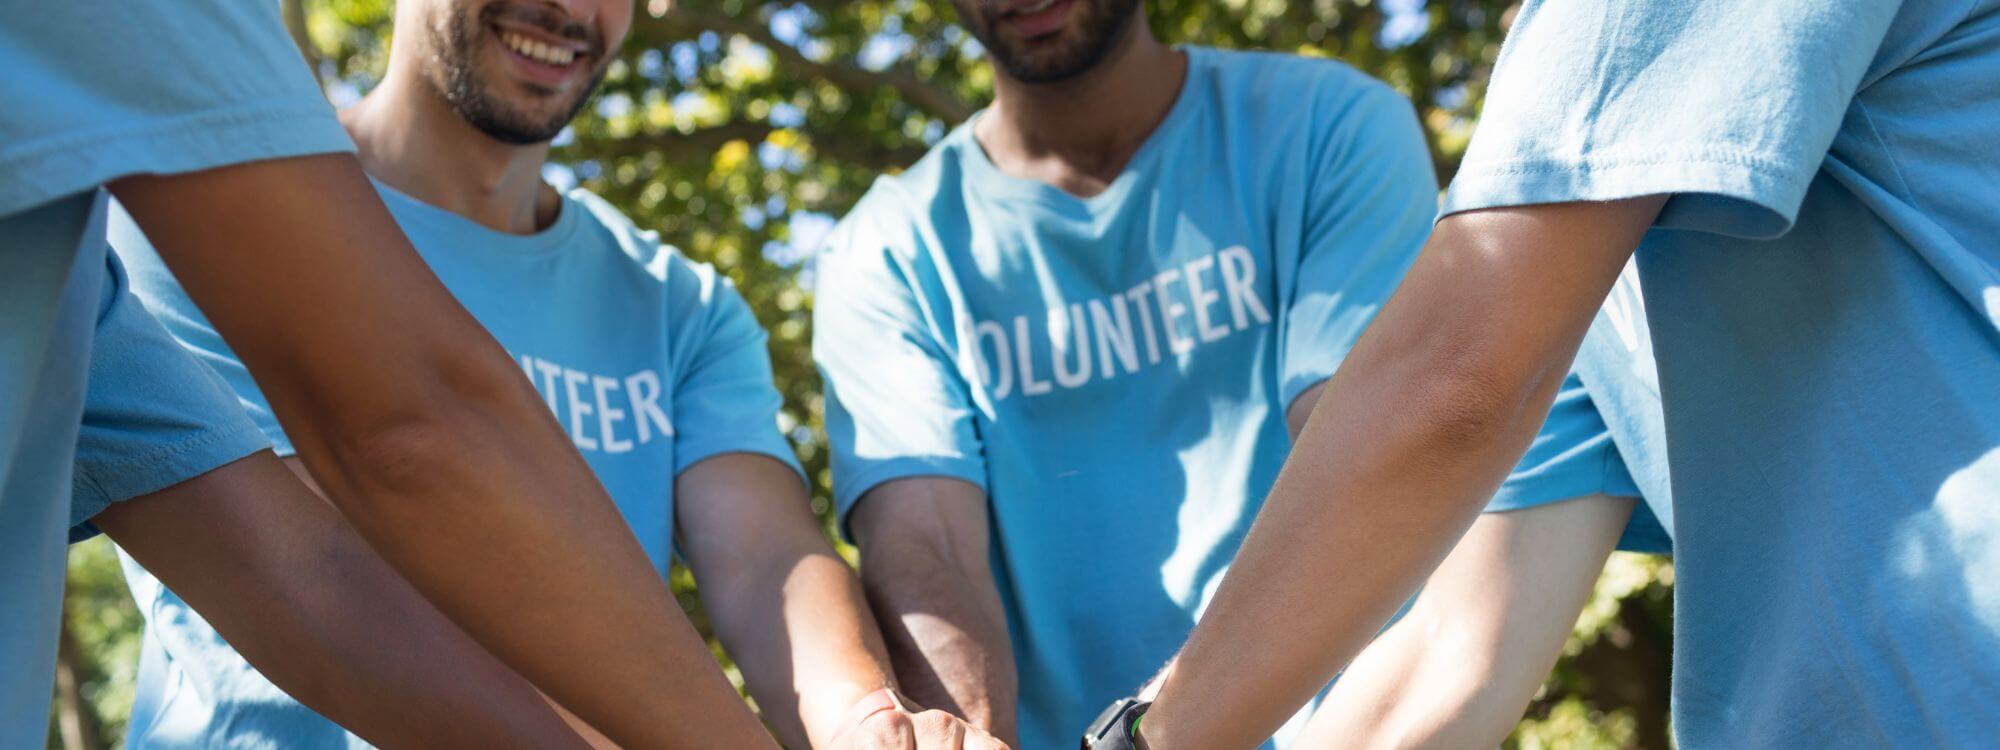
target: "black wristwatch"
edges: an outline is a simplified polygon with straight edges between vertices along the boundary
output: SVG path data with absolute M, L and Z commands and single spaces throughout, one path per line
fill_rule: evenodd
M 1152 703 L 1128 697 L 1121 699 L 1105 709 L 1089 727 L 1083 736 L 1081 746 L 1082 750 L 1136 750 L 1138 726 L 1142 716 Z

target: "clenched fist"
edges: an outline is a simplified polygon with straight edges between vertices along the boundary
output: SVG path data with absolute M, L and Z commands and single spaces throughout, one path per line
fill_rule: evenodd
M 835 737 L 832 750 L 1007 750 L 1005 744 L 954 715 L 940 710 L 924 710 L 909 705 L 891 689 L 886 688 L 869 695 L 858 702 L 852 714 L 854 718 L 842 732 Z

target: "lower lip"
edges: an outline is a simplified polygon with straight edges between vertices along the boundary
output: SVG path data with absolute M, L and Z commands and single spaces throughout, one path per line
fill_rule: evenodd
M 1035 38 L 1059 32 L 1066 27 L 1070 10 L 1075 0 L 1058 0 L 1042 10 L 1031 14 L 1009 15 L 1003 21 L 1021 35 L 1028 38 Z
M 566 65 L 552 65 L 526 56 L 514 50 L 497 36 L 497 32 L 494 37 L 494 43 L 499 46 L 505 55 L 515 62 L 521 76 L 536 84 L 551 88 L 558 87 L 570 78 L 573 72 L 578 66 L 578 61 L 574 60 Z

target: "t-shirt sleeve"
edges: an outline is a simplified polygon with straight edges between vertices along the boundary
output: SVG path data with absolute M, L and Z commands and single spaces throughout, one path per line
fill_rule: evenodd
M 1573 372 L 1562 383 L 1548 417 L 1525 454 L 1486 508 L 1487 512 L 1504 512 L 1599 494 L 1624 497 L 1641 497 L 1640 491 L 1629 472 L 1605 422 L 1581 379 Z
M 1639 486 L 1598 405 L 1582 378 L 1573 371 L 1563 382 L 1548 417 L 1527 452 L 1486 507 L 1485 512 L 1507 512 L 1600 495 L 1639 499 L 1618 543 L 1617 550 L 1671 555 L 1672 539 L 1650 505 L 1664 498 L 1652 498 Z
M 1571 201 L 1600 201 L 1659 194 L 1672 195 L 1657 222 L 1660 227 L 1698 230 L 1755 239 L 1779 236 L 1788 230 L 1896 13 L 1897 3 L 1858 0 L 1638 0 L 1531 0 L 1523 5 L 1498 60 L 1478 128 L 1445 202 L 1444 213 L 1491 207 Z
M 672 354 L 677 362 L 672 404 L 676 474 L 709 457 L 730 453 L 748 453 L 772 457 L 805 478 L 796 456 L 777 422 L 783 399 L 775 386 L 765 333 L 734 285 L 711 269 L 685 264 L 673 271 L 693 277 L 696 298 L 676 302 L 672 307 L 689 311 L 691 319 L 703 321 L 697 336 L 676 337 Z
M 1356 93 L 1322 115 L 1313 150 L 1315 168 L 1309 171 L 1301 248 L 1294 272 L 1279 279 L 1285 307 L 1279 364 L 1282 403 L 1290 404 L 1303 392 L 1332 375 L 1409 268 L 1428 235 L 1437 205 L 1437 186 L 1429 154 L 1411 104 L 1390 88 L 1367 80 Z
M 151 312 L 161 326 L 202 365 L 219 377 L 238 402 L 241 410 L 265 434 L 278 456 L 293 456 L 296 451 L 248 369 L 189 297 L 131 217 L 113 199 L 107 219 L 107 234 L 111 248 L 128 270 L 131 291 Z
M 265 0 L 67 0 L 51 3 L 8 3 L 0 30 L 0 100 L 9 104 L 0 108 L 0 216 L 135 174 L 173 174 L 250 161 L 352 150 L 352 145 L 282 25 L 277 1 Z
M 822 373 L 836 505 L 843 531 L 847 515 L 865 492 L 886 481 L 919 476 L 950 477 L 985 487 L 985 462 L 968 387 L 950 355 L 932 332 L 938 324 L 911 284 L 908 265 L 897 257 L 896 240 L 879 226 L 898 217 L 875 214 L 900 210 L 877 195 L 865 200 L 832 234 L 816 263 L 814 357 Z
M 71 541 L 80 541 L 98 533 L 88 520 L 114 503 L 171 487 L 270 446 L 219 377 L 188 354 L 130 293 L 128 277 L 116 256 L 108 256 L 109 271 L 91 353 L 85 403 L 74 466 Z

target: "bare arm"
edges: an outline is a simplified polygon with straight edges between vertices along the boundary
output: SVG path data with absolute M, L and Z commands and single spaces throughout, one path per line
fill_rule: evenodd
M 954 713 L 1011 744 L 1016 740 L 1017 677 L 1004 612 L 988 561 L 989 528 L 985 496 L 976 486 L 954 479 L 919 477 L 890 481 L 866 493 L 849 519 L 861 551 L 861 578 L 869 600 L 881 623 L 902 689 L 922 704 Z
M 607 737 L 576 715 L 537 689 L 536 694 L 593 750 L 618 750 L 618 746 Z M 295 456 L 281 458 L 283 465 L 323 503 L 328 503 L 325 492 L 312 477 L 302 461 Z M 370 557 L 379 565 L 380 557 L 371 553 Z M 435 608 L 426 603 L 426 607 L 435 613 Z M 453 626 L 454 630 L 463 631 Z M 352 533 L 351 527 L 347 532 Z
M 884 647 L 853 572 L 826 540 L 812 512 L 804 485 L 790 468 L 771 458 L 750 454 L 726 454 L 705 460 L 683 471 L 676 480 L 677 518 L 684 549 L 719 638 L 736 660 L 765 717 L 789 747 L 826 747 L 841 728 L 848 709 L 868 693 L 894 684 Z
M 1550 672 L 1633 508 L 1634 500 L 1599 495 L 1503 513 L 1482 514 L 1430 578 L 1411 611 L 1374 642 L 1348 667 L 1298 743 L 1304 747 L 1437 748 L 1497 747 L 1507 737 Z
M 464 635 L 382 561 L 329 506 L 319 501 L 267 451 L 232 463 L 165 490 L 112 506 L 94 519 L 114 540 L 197 610 L 258 669 L 288 693 L 372 743 L 387 747 L 583 747 L 530 685 Z
M 1664 200 L 1662 196 L 1606 203 L 1547 205 L 1462 213 L 1443 219 L 1404 282 L 1326 387 L 1335 396 L 1319 402 L 1236 560 L 1142 725 L 1142 738 L 1155 750 L 1252 747 L 1264 739 L 1327 678 L 1350 660 L 1453 546 L 1525 450 L 1550 406 L 1595 312 Z
M 111 186 L 185 287 L 252 372 L 320 485 L 367 542 L 457 624 L 521 674 L 626 747 L 769 747 L 770 740 L 724 679 L 589 470 L 509 357 L 449 295 L 406 242 L 351 155 L 265 161 L 182 175 L 126 178 Z

